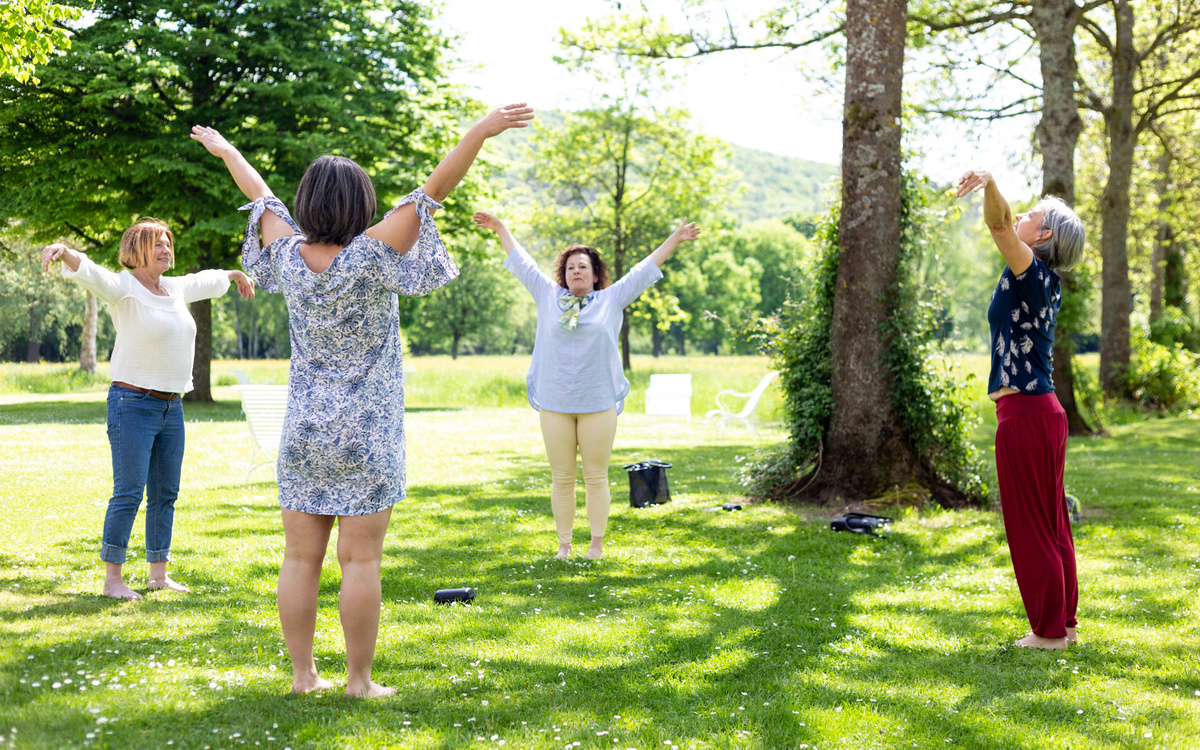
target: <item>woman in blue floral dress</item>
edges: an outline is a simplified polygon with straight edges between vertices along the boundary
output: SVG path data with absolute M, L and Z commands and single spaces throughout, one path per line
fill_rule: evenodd
M 432 221 L 432 214 L 468 171 L 484 141 L 510 128 L 527 126 L 533 111 L 519 103 L 498 109 L 474 125 L 420 187 L 377 223 L 375 193 L 368 174 L 348 158 L 323 156 L 310 165 L 296 192 L 295 220 L 243 156 L 214 129 L 197 126 L 191 136 L 224 161 L 238 185 L 252 202 L 242 257 L 243 267 L 265 292 L 283 292 L 289 312 L 292 351 L 287 409 L 278 462 L 278 481 L 286 543 L 277 594 L 282 629 L 293 666 L 293 692 L 305 692 L 333 685 L 319 676 L 312 654 L 321 567 L 334 521 L 339 525 L 338 558 L 343 573 L 339 604 L 347 651 L 347 695 L 381 698 L 395 691 L 372 682 L 371 669 L 378 633 L 381 599 L 380 560 L 392 505 L 405 497 L 404 403 L 397 293 L 417 297 L 444 285 L 459 274 Z M 257 237 L 261 220 L 262 246 Z

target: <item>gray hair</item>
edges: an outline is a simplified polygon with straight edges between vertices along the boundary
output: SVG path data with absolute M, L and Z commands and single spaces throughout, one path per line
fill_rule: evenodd
M 1085 247 L 1085 227 L 1078 215 L 1062 200 L 1053 196 L 1047 196 L 1037 204 L 1042 210 L 1042 229 L 1050 230 L 1052 236 L 1044 242 L 1037 244 L 1032 248 L 1037 256 L 1050 268 L 1055 269 L 1068 270 L 1077 264 L 1082 257 Z

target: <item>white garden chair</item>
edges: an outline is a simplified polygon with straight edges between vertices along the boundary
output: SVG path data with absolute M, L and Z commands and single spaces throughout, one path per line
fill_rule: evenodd
M 254 446 L 245 481 L 249 482 L 252 471 L 259 466 L 271 464 L 273 458 L 277 456 L 280 444 L 287 401 L 287 385 L 247 384 L 240 384 L 232 387 L 241 395 L 242 407 Z
M 768 387 L 780 373 L 773 371 L 767 373 L 752 391 L 745 393 L 732 390 L 723 390 L 718 393 L 716 398 L 717 408 L 706 412 L 706 418 L 719 418 L 719 430 L 722 435 L 726 424 L 733 420 L 740 420 L 750 429 L 756 433 L 753 417 L 755 411 L 763 395 Z M 738 412 L 725 401 L 726 397 L 733 398 L 747 398 L 746 404 Z
M 645 411 L 648 422 L 655 418 L 667 417 L 671 418 L 682 417 L 689 422 L 691 418 L 691 405 L 692 387 L 690 374 L 651 374 L 649 386 L 645 393 Z

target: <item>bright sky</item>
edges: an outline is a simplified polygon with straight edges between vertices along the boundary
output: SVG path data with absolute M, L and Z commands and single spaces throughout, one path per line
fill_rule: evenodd
M 745 147 L 837 165 L 840 161 L 841 99 L 819 95 L 817 87 L 799 72 L 794 58 L 767 50 L 716 54 L 684 65 L 684 83 L 668 94 L 676 103 L 689 108 L 700 131 Z M 441 23 L 446 32 L 460 36 L 459 53 L 466 63 L 455 79 L 470 86 L 472 95 L 493 106 L 515 101 L 527 101 L 536 108 L 573 110 L 590 106 L 589 82 L 584 74 L 572 74 L 551 59 L 560 52 L 557 42 L 559 28 L 580 29 L 587 19 L 610 15 L 612 5 L 604 0 L 572 0 L 563 3 L 544 0 L 442 0 Z M 1020 156 L 1030 151 L 1030 124 L 1013 124 L 985 130 L 982 143 L 951 123 L 910 145 L 925 153 L 918 166 L 938 182 L 952 183 L 968 167 L 990 168 L 1002 189 L 1014 199 L 1031 190 L 1032 165 Z M 764 0 L 739 0 L 738 9 L 765 4 Z M 650 9 L 675 7 L 657 0 L 649 0 Z

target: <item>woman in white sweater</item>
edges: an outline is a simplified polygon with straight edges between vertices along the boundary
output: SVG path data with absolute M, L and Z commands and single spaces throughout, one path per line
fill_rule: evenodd
M 162 276 L 173 264 L 173 234 L 163 222 L 145 218 L 122 234 L 118 261 L 127 269 L 118 274 L 99 266 L 84 255 L 58 243 L 43 248 L 41 259 L 44 270 L 54 261 L 62 260 L 64 277 L 74 280 L 107 304 L 117 333 L 110 364 L 112 383 L 108 393 L 107 428 L 112 454 L 114 490 L 106 512 L 100 556 L 107 566 L 102 595 L 133 600 L 142 598 L 125 583 L 122 572 L 132 527 L 144 492 L 147 499 L 146 522 L 146 554 L 150 570 L 147 588 L 189 591 L 167 575 L 175 503 L 178 493 L 184 446 L 182 394 L 192 389 L 192 367 L 196 325 L 186 306 L 191 302 L 222 296 L 233 280 L 244 299 L 254 298 L 254 282 L 240 271 L 207 270 L 179 277 Z

